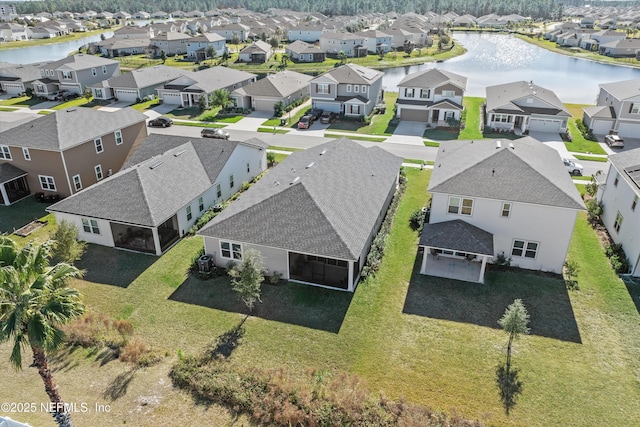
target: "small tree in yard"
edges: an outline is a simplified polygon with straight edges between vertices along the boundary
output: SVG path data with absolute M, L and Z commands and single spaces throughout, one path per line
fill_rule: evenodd
M 248 249 L 243 253 L 241 262 L 230 269 L 228 273 L 232 278 L 232 289 L 240 294 L 240 298 L 246 305 L 251 313 L 255 305 L 256 301 L 261 302 L 260 296 L 261 294 L 261 284 L 264 279 L 264 266 L 262 257 L 260 253 L 252 249 Z
M 52 238 L 54 240 L 53 249 L 53 263 L 62 262 L 72 264 L 80 259 L 86 250 L 86 242 L 77 240 L 78 230 L 74 224 L 63 219 L 57 226 Z
M 499 365 L 496 371 L 497 381 L 501 399 L 507 415 L 508 415 L 510 410 L 515 404 L 517 397 L 522 391 L 522 384 L 518 377 L 519 369 L 511 369 L 512 343 L 522 334 L 528 334 L 529 330 L 528 326 L 529 320 L 529 315 L 521 299 L 516 299 L 513 303 L 508 306 L 504 314 L 498 323 L 509 336 L 507 347 L 507 352 L 506 363 L 503 365 Z
M 209 103 L 211 107 L 219 107 L 224 110 L 230 107 L 234 103 L 229 96 L 229 92 L 225 89 L 217 89 L 212 92 L 209 97 Z

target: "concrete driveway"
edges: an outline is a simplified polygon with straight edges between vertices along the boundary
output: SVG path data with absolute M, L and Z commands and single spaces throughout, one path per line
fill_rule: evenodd
M 404 121 L 400 121 L 393 134 L 391 137 L 387 138 L 386 143 L 404 144 L 413 145 L 424 146 L 423 136 L 426 126 L 424 122 Z

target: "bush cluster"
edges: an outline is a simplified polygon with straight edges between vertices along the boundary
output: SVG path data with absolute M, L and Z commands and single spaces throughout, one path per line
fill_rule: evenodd
M 605 247 L 605 255 L 608 257 L 612 267 L 617 274 L 623 274 L 628 273 L 630 267 L 630 263 L 622 247 L 622 244 L 612 244 Z
M 592 131 L 587 128 L 582 119 L 577 119 L 575 122 L 577 128 L 585 139 L 592 141 L 597 141 L 597 140 L 594 136 Z
M 422 208 L 418 208 L 411 214 L 409 222 L 410 222 L 410 226 L 413 230 L 417 230 L 419 233 L 422 229 L 426 218 L 426 212 Z
M 445 415 L 423 407 L 408 404 L 402 400 L 398 402 L 390 401 L 383 396 L 377 397 L 371 394 L 356 376 L 320 371 L 313 371 L 295 378 L 282 369 L 265 371 L 254 367 L 238 367 L 221 357 L 215 358 L 199 357 L 184 357 L 175 364 L 170 374 L 175 386 L 188 390 L 200 401 L 222 404 L 236 412 L 248 415 L 256 423 L 279 426 L 368 426 L 473 427 L 481 427 L 483 423 Z

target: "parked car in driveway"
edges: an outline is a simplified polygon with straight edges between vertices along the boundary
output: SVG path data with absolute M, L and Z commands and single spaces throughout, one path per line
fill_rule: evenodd
M 204 137 L 214 138 L 221 139 L 229 139 L 230 135 L 229 132 L 223 130 L 218 128 L 204 128 L 201 132 L 201 136 Z
M 606 134 L 605 139 L 606 144 L 610 147 L 624 147 L 624 141 L 620 136 L 616 135 L 607 135 Z
M 304 116 L 299 120 L 298 124 L 298 128 L 301 129 L 307 129 L 310 127 L 314 120 L 313 116 L 309 114 Z
M 46 95 L 46 99 L 50 101 L 54 101 L 58 99 L 58 98 L 62 93 L 62 91 L 55 91 Z
M 158 117 L 154 119 L 152 119 L 148 122 L 148 126 L 153 127 L 168 127 L 172 125 L 173 124 L 173 120 L 169 118 L 165 117 Z
M 336 119 L 337 115 L 334 112 L 324 111 L 321 116 L 320 118 L 320 122 L 324 124 L 333 123 Z
M 319 120 L 322 114 L 323 114 L 323 110 L 321 109 L 313 109 L 308 112 L 307 113 L 307 114 L 312 116 L 314 120 Z
M 570 174 L 574 176 L 581 176 L 583 173 L 584 168 L 581 164 L 573 162 L 573 161 L 569 159 L 563 158 L 563 162 L 569 173 Z

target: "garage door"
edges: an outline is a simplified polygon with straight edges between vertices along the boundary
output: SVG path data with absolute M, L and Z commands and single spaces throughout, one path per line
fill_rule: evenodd
M 119 101 L 136 102 L 136 101 L 138 97 L 138 92 L 135 90 L 116 90 L 115 93 L 115 97 L 117 97 Z
M 4 90 L 9 94 L 14 95 L 24 92 L 22 85 L 13 84 L 9 84 L 5 83 L 3 86 Z
M 178 92 L 178 94 L 170 93 L 165 93 L 162 95 L 163 101 L 163 103 L 170 104 L 181 105 L 181 96 Z
M 636 125 L 627 123 L 620 123 L 618 129 L 618 134 L 622 137 L 640 138 L 640 125 Z
M 425 110 L 402 109 L 400 115 L 400 120 L 427 122 L 429 113 L 429 111 Z
M 256 109 L 255 110 L 259 111 L 272 112 L 274 111 L 274 104 L 277 102 L 272 100 L 256 99 L 254 97 L 252 107 Z
M 529 124 L 529 131 L 556 132 L 560 132 L 562 122 L 561 120 L 547 119 L 537 119 L 531 118 Z
M 321 110 L 326 111 L 337 113 L 341 113 L 340 103 L 326 102 L 318 101 L 314 101 L 314 107 Z
M 611 131 L 613 126 L 612 122 L 608 121 L 598 120 L 592 120 L 592 131 L 594 134 L 603 135 L 607 134 Z

